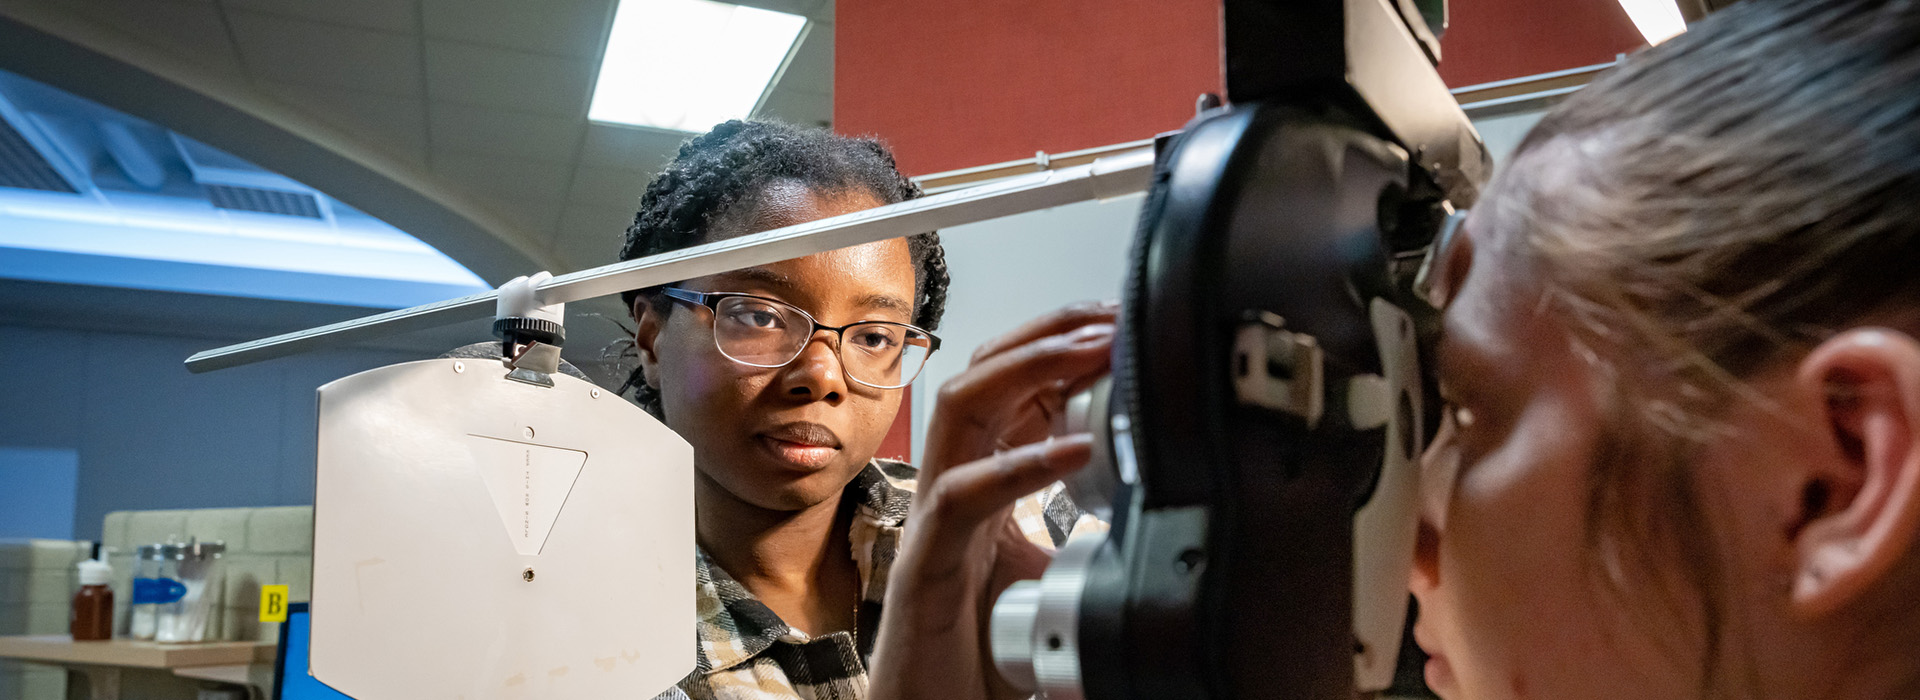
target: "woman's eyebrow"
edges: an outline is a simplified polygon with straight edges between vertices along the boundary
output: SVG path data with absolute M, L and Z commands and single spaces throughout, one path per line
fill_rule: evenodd
M 742 282 L 751 283 L 758 283 L 784 290 L 793 290 L 797 286 L 789 276 L 763 268 L 750 267 L 729 271 L 719 276 Z
M 864 309 L 873 309 L 889 311 L 895 311 L 901 314 L 910 316 L 913 312 L 912 305 L 906 301 L 894 296 L 882 294 L 868 294 L 858 299 L 858 305 Z
M 784 292 L 789 292 L 798 289 L 799 285 L 789 276 L 765 268 L 749 267 L 723 273 L 718 276 L 731 282 L 763 285 Z M 914 310 L 910 302 L 895 296 L 879 293 L 870 293 L 856 299 L 856 305 L 863 309 L 897 312 L 910 317 Z

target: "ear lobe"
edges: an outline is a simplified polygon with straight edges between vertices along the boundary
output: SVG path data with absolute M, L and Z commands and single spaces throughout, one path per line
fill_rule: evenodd
M 1792 526 L 1797 560 L 1791 596 L 1792 606 L 1805 617 L 1820 617 L 1843 608 L 1867 591 L 1884 584 L 1897 563 L 1914 554 L 1913 545 L 1920 532 L 1920 343 L 1904 334 L 1884 329 L 1865 328 L 1846 331 L 1821 344 L 1801 363 L 1795 384 L 1823 399 L 1830 444 L 1810 456 L 1800 515 Z

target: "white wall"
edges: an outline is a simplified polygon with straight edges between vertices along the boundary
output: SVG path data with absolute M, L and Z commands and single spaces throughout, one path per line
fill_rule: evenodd
M 1493 157 L 1497 166 L 1504 163 L 1532 127 L 1545 115 L 1545 109 L 1531 109 L 1475 119 L 1473 122 L 1489 152 Z
M 941 235 L 952 279 L 945 316 L 938 332 L 943 344 L 915 385 L 913 396 L 913 456 L 918 460 L 938 386 L 964 369 L 976 347 L 1045 312 L 1077 301 L 1119 299 L 1125 279 L 1126 258 L 1144 195 L 1133 195 L 1102 202 L 1089 202 L 942 230 Z

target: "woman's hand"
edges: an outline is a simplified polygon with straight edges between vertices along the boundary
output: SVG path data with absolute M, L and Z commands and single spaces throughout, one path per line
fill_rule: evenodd
M 1117 305 L 1091 303 L 1055 311 L 981 347 L 967 370 L 942 386 L 928 432 L 914 505 L 906 527 L 902 549 L 889 575 L 888 591 L 871 674 L 871 697 L 889 700 L 924 698 L 983 700 L 1024 696 L 1000 680 L 991 663 L 985 626 L 994 600 L 1014 581 L 1040 577 L 1052 554 L 1028 541 L 1009 516 L 1016 500 L 1063 478 L 1085 464 L 1091 453 L 1090 435 L 1046 439 L 1068 400 L 1108 372 Z

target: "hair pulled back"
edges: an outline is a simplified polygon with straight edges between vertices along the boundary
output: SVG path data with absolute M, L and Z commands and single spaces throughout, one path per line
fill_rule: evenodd
M 1920 0 L 1746 0 L 1693 26 L 1686 34 L 1638 54 L 1555 109 L 1535 127 L 1483 200 L 1476 231 L 1539 287 L 1542 305 L 1566 321 L 1576 352 L 1596 368 L 1606 422 L 1588 493 L 1589 534 L 1598 576 L 1619 594 L 1681 571 L 1698 593 L 1697 600 L 1665 600 L 1643 609 L 1651 629 L 1674 629 L 1681 618 L 1697 622 L 1695 657 L 1704 662 L 1703 696 L 1717 696 L 1739 677 L 1725 669 L 1721 636 L 1733 624 L 1722 600 L 1727 577 L 1690 468 L 1701 445 L 1727 434 L 1720 418 L 1737 402 L 1770 403 L 1747 383 L 1762 370 L 1804 354 L 1824 339 L 1878 314 L 1920 318 L 1920 179 Z

